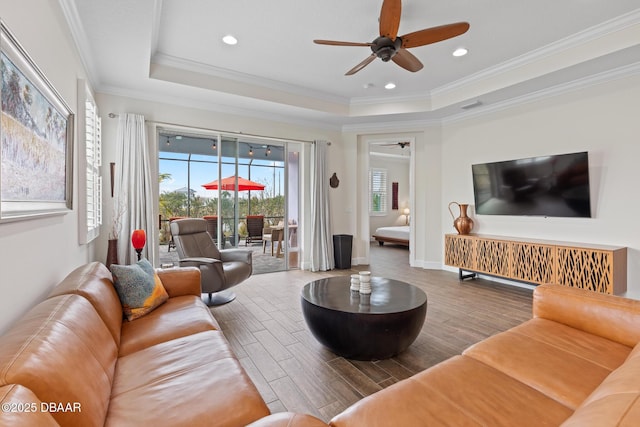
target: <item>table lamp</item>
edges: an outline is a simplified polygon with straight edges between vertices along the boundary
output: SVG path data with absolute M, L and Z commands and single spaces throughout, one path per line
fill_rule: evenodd
M 408 225 L 409 223 L 409 222 L 408 218 L 410 213 L 410 209 L 407 207 L 408 208 L 404 208 L 403 213 L 405 216 L 405 225 Z
M 133 246 L 137 253 L 138 260 L 140 262 L 142 249 L 144 248 L 146 241 L 146 235 L 145 230 L 137 229 L 132 232 L 131 241 Z

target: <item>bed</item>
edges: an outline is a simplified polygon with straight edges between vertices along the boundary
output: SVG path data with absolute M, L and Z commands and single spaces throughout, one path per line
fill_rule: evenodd
M 410 226 L 407 225 L 403 226 L 393 226 L 381 227 L 377 228 L 373 237 L 379 244 L 381 246 L 386 242 L 405 246 L 409 246 L 409 240 Z

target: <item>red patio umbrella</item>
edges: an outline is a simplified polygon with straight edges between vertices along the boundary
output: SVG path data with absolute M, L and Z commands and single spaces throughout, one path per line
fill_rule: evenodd
M 264 190 L 265 185 L 240 177 L 237 178 L 238 187 L 238 191 L 255 190 Z M 234 191 L 236 188 L 236 176 L 230 176 L 221 180 L 221 190 Z M 209 183 L 203 184 L 202 187 L 209 190 L 217 190 L 219 185 L 218 179 Z

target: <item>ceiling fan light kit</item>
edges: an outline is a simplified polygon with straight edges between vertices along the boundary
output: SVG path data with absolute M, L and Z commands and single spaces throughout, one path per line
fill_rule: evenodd
M 384 62 L 392 61 L 401 67 L 412 72 L 416 72 L 423 68 L 423 63 L 406 49 L 434 43 L 458 36 L 465 33 L 470 27 L 468 23 L 461 22 L 424 29 L 400 36 L 397 35 L 399 27 L 401 14 L 401 0 L 383 0 L 379 21 L 380 35 L 370 43 L 349 42 L 317 39 L 313 41 L 317 44 L 340 46 L 367 46 L 371 48 L 372 54 L 345 74 L 352 75 L 361 70 L 378 57 Z

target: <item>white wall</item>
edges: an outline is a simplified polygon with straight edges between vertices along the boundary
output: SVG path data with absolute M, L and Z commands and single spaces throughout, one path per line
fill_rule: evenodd
M 476 216 L 472 205 L 471 212 L 477 233 L 623 246 L 628 247 L 628 290 L 632 293 L 640 293 L 640 223 L 637 219 L 640 206 L 637 187 L 640 182 L 640 123 L 637 103 L 640 98 L 640 77 L 636 76 L 569 93 L 495 114 L 444 126 L 443 130 L 442 161 L 443 178 L 442 191 L 442 234 L 455 232 L 446 205 L 451 201 L 473 204 L 471 164 L 489 162 L 541 155 L 588 151 L 590 159 L 590 175 L 593 219 L 494 216 Z
M 414 207 L 416 216 L 412 215 L 412 222 L 416 235 L 415 241 L 416 265 L 431 269 L 438 269 L 442 268 L 444 239 L 440 224 L 445 213 L 442 209 L 441 203 L 442 195 L 442 179 L 443 175 L 442 160 L 441 130 L 440 126 L 433 126 L 426 129 L 416 145 L 415 184 L 416 189 Z
M 77 167 L 74 167 L 73 211 L 63 216 L 57 216 L 40 219 L 0 224 L 0 321 L 0 333 L 31 307 L 45 297 L 53 287 L 74 268 L 93 259 L 93 245 L 79 245 L 78 240 Z M 77 78 L 85 78 L 85 74 L 57 2 L 44 0 L 0 0 L 0 15 L 6 24 L 73 111 L 77 111 Z M 77 165 L 77 150 L 74 150 L 74 165 Z

